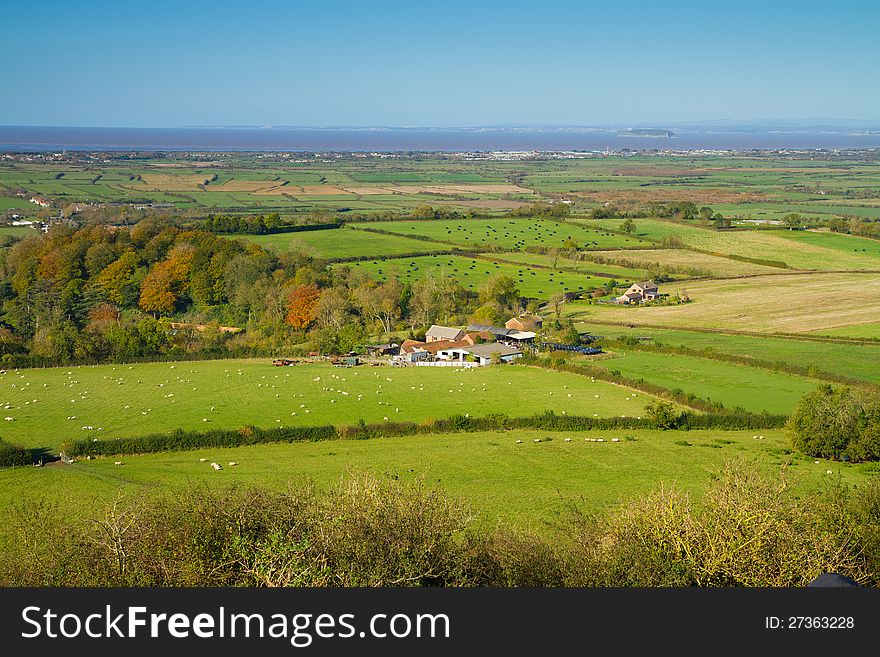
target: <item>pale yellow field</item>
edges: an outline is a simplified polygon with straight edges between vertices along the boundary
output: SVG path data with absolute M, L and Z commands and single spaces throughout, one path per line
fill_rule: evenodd
M 210 185 L 210 191 L 237 192 L 261 192 L 279 188 L 284 184 L 284 181 L 278 181 L 238 180 L 232 179 L 220 185 Z
M 253 192 L 259 195 L 275 195 L 288 194 L 294 196 L 327 196 L 347 195 L 352 194 L 343 188 L 330 185 L 307 185 L 303 186 L 299 185 L 287 184 L 289 185 L 279 186 Z
M 714 256 L 683 249 L 648 249 L 646 250 L 609 251 L 599 251 L 589 254 L 605 258 L 615 263 L 621 263 L 625 262 L 636 263 L 639 268 L 651 269 L 656 266 L 657 268 L 672 267 L 704 270 L 714 276 L 735 276 L 759 274 L 769 274 L 780 273 L 778 268 L 742 262 L 718 256 Z
M 672 306 L 625 307 L 610 305 L 569 304 L 569 314 L 588 322 L 592 319 L 640 325 L 659 325 L 684 328 L 695 327 L 764 332 L 780 332 L 795 333 L 826 330 L 877 321 L 880 316 L 880 276 L 873 274 L 839 273 L 818 273 L 783 275 L 660 285 L 660 291 L 674 294 L 684 288 L 693 301 L 687 304 Z

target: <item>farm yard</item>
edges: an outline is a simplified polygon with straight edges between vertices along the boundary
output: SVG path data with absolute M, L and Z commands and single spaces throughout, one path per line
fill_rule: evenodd
M 605 417 L 641 415 L 650 396 L 582 376 L 526 367 L 480 368 L 475 369 L 363 367 L 343 370 L 327 364 L 304 364 L 293 367 L 273 367 L 268 360 L 223 360 L 215 361 L 89 366 L 8 371 L 0 376 L 0 404 L 7 419 L 3 427 L 3 439 L 28 447 L 56 449 L 67 438 L 105 439 L 184 429 L 237 428 L 248 424 L 265 428 L 280 426 L 355 425 L 360 420 L 376 424 L 386 420 L 420 422 L 428 418 L 442 419 L 455 414 L 478 416 L 499 413 L 527 416 L 549 410 L 567 414 Z

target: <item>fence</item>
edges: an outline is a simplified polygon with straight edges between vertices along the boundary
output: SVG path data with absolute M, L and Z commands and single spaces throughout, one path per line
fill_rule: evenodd
M 569 345 L 554 343 L 548 343 L 544 342 L 539 345 L 540 350 L 545 351 L 555 351 L 553 350 L 574 352 L 586 355 L 594 355 L 602 353 L 602 348 L 590 347 L 578 345 Z

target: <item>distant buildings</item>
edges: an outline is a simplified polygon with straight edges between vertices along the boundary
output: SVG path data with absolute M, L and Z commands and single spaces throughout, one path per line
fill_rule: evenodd
M 617 304 L 624 305 L 633 305 L 657 299 L 661 297 L 657 284 L 652 281 L 646 281 L 639 283 L 635 283 L 622 295 L 613 299 Z

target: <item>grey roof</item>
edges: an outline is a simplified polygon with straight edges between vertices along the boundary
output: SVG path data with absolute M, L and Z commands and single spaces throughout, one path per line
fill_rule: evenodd
M 486 325 L 472 324 L 467 327 L 467 330 L 476 332 L 487 331 L 497 336 L 507 336 L 519 332 L 515 329 L 510 329 L 501 327 Z
M 464 330 L 460 329 L 436 325 L 432 325 L 425 334 L 428 336 L 455 340 Z
M 491 358 L 493 354 L 497 353 L 501 356 L 504 356 L 521 353 L 520 350 L 503 344 L 481 344 L 465 348 L 465 351 L 483 358 Z

